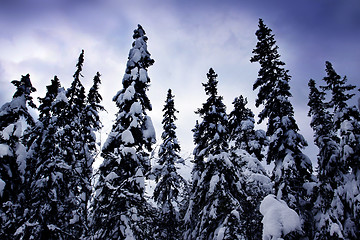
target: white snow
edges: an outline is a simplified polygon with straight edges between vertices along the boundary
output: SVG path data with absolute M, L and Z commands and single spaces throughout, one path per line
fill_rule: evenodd
M 109 182 L 113 180 L 114 179 L 119 177 L 115 172 L 111 172 L 105 177 L 105 181 Z
M 148 77 L 147 72 L 145 69 L 141 68 L 139 71 L 140 76 L 139 79 L 140 81 L 146 83 L 148 81 Z
M 284 201 L 276 199 L 275 195 L 270 194 L 265 197 L 261 203 L 260 208 L 260 213 L 264 216 L 262 221 L 263 225 L 263 240 L 268 240 L 277 239 L 281 238 L 285 236 L 289 233 L 294 231 L 301 230 L 301 224 L 299 215 L 295 211 L 288 207 Z
M 134 98 L 135 90 L 134 86 L 134 82 L 133 81 L 132 85 L 131 85 L 127 88 L 122 96 L 122 99 L 119 100 L 130 100 Z
M 134 63 L 138 63 L 136 62 L 140 61 L 141 57 L 141 53 L 139 49 L 133 48 L 132 50 L 131 48 L 130 55 L 130 60 L 134 62 Z
M 9 146 L 6 144 L 0 144 L 0 156 L 1 158 L 5 156 L 11 156 L 13 155 L 11 151 L 10 150 Z
M 144 139 L 151 139 L 151 140 L 154 144 L 156 141 L 156 136 L 155 129 L 152 122 L 151 118 L 148 116 L 146 116 L 144 121 L 145 127 L 145 129 L 143 131 L 143 135 Z
M 254 128 L 254 122 L 250 120 L 244 120 L 246 121 L 242 121 L 241 124 L 241 130 L 249 130 Z
M 23 174 L 25 173 L 26 165 L 26 160 L 27 154 L 25 146 L 21 143 L 19 143 L 16 150 L 17 159 L 16 160 L 18 165 L 19 171 Z
M 4 195 L 3 194 L 3 191 L 5 187 L 6 183 L 0 178 L 0 196 Z
M 224 237 L 225 229 L 227 228 L 224 227 L 220 227 L 222 228 L 218 229 L 216 240 L 222 240 Z
M 136 149 L 133 147 L 123 147 L 121 150 L 122 154 L 124 155 L 131 154 L 133 157 L 136 153 Z
M 130 130 L 128 130 L 128 129 L 124 131 L 121 136 L 121 140 L 126 144 L 132 144 L 134 143 L 134 139 L 132 134 Z
M 58 93 L 54 102 L 53 101 L 53 105 L 58 104 L 56 103 L 63 102 L 68 103 L 68 98 L 66 96 L 66 92 L 64 88 L 63 87 L 59 89 L 58 88 Z
M 216 186 L 219 181 L 219 176 L 217 175 L 213 175 L 211 179 L 208 193 L 209 194 L 213 193 Z
M 342 232 L 340 226 L 336 223 L 332 223 L 330 229 L 330 235 L 332 236 L 336 233 L 339 237 L 343 237 Z
M 138 114 L 140 114 L 142 111 L 142 107 L 140 103 L 136 101 L 137 102 L 134 102 L 130 108 L 130 110 L 129 114 L 133 115 Z
M 5 128 L 4 128 L 2 132 L 3 138 L 5 140 L 9 140 L 10 138 L 11 135 L 12 137 L 15 125 L 14 124 L 10 124 Z
M 139 75 L 138 72 L 138 68 L 136 67 L 132 69 L 131 72 L 131 76 L 133 80 L 137 79 Z
M 144 176 L 142 170 L 139 168 L 136 173 L 135 176 L 135 181 L 139 186 L 141 189 L 145 189 L 145 185 Z

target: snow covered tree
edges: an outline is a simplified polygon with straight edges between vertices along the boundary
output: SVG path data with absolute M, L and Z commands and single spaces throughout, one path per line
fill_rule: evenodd
M 21 77 L 20 81 L 16 80 L 12 81 L 16 88 L 12 101 L 4 104 L 0 109 L 0 227 L 0 239 L 13 239 L 15 231 L 21 223 L 22 219 L 24 199 L 24 179 L 26 164 L 26 151 L 24 146 L 21 142 L 24 130 L 29 126 L 34 126 L 34 120 L 28 111 L 27 105 L 35 107 L 32 101 L 31 93 L 37 90 L 31 85 L 30 74 Z
M 254 130 L 255 121 L 253 112 L 248 107 L 246 109 L 247 99 L 242 96 L 238 96 L 240 97 L 235 98 L 233 102 L 234 107 L 233 111 L 229 115 L 229 131 L 230 135 L 229 140 L 230 143 L 234 144 L 233 148 L 246 150 L 250 155 L 253 154 L 260 160 L 264 157 L 262 153 L 263 147 L 267 145 L 268 141 L 265 132 L 262 130 Z
M 311 79 L 308 83 L 310 90 L 308 106 L 310 107 L 309 116 L 312 116 L 311 126 L 314 131 L 314 135 L 315 145 L 319 148 L 318 161 L 318 183 L 315 189 L 314 198 L 315 198 L 314 209 L 315 230 L 314 239 L 342 239 L 343 235 L 342 228 L 343 230 L 342 222 L 343 216 L 341 212 L 343 207 L 339 193 L 337 190 L 340 183 L 344 181 L 343 177 L 345 173 L 345 166 L 340 160 L 340 150 L 338 144 L 339 140 L 336 134 L 333 122 L 333 116 L 327 109 L 327 105 L 325 102 L 325 93 L 319 90 L 316 86 L 315 81 Z M 334 229 L 338 229 L 338 231 L 334 231 Z
M 147 38 L 141 24 L 133 33 L 134 42 L 130 51 L 123 81 L 123 89 L 116 94 L 113 99 L 119 109 L 115 122 L 102 150 L 103 162 L 99 169 L 98 181 L 95 186 L 95 194 L 93 202 L 92 223 L 93 239 L 152 239 L 152 210 L 144 195 L 145 188 L 144 181 L 144 176 L 150 169 L 149 153 L 155 141 L 155 133 L 151 119 L 146 113 L 152 109 L 149 99 L 146 94 L 150 81 L 147 70 L 154 62 L 147 50 Z
M 174 102 L 174 96 L 172 92 L 169 88 L 163 111 L 163 129 L 162 138 L 163 142 L 160 146 L 159 151 L 159 157 L 158 164 L 154 169 L 154 174 L 156 178 L 157 184 L 154 190 L 153 198 L 159 207 L 159 212 L 157 234 L 157 239 L 179 239 L 181 235 L 180 228 L 181 224 L 180 208 L 181 206 L 180 195 L 186 186 L 186 180 L 177 173 L 175 163 L 181 159 L 180 154 L 180 146 L 176 134 L 176 127 L 175 122 L 177 119 L 175 115 L 178 111 L 175 109 Z
M 359 222 L 360 218 L 360 203 L 359 199 L 360 195 L 360 139 L 360 115 L 356 106 L 349 107 L 347 103 L 354 95 L 348 92 L 356 88 L 352 85 L 347 85 L 347 78 L 345 77 L 341 78 L 336 72 L 330 62 L 326 62 L 326 68 L 327 76 L 323 79 L 327 84 L 321 88 L 331 92 L 331 100 L 327 104 L 333 111 L 333 123 L 339 139 L 340 158 L 339 167 L 343 167 L 346 174 L 343 177 L 343 181 L 338 184 L 337 193 L 341 195 L 343 206 L 337 206 L 338 208 L 343 207 L 339 210 L 343 215 L 343 231 L 345 239 L 356 239 L 360 230 L 360 226 Z
M 272 192 L 272 185 L 270 179 L 267 175 L 265 170 L 262 166 L 261 161 L 263 157 L 262 150 L 269 143 L 264 130 L 254 130 L 254 125 L 255 121 L 253 112 L 247 107 L 246 109 L 247 99 L 240 96 L 233 101 L 234 107 L 233 111 L 229 115 L 229 141 L 231 145 L 231 156 L 237 163 L 241 172 L 242 190 L 246 196 L 240 202 L 242 210 L 245 214 L 242 214 L 241 223 L 245 233 L 245 239 L 260 239 L 262 236 L 262 216 L 259 210 L 260 203 L 264 197 Z
M 226 112 L 226 108 L 222 101 L 222 97 L 217 95 L 217 75 L 211 67 L 207 74 L 208 82 L 203 84 L 206 93 L 209 97 L 207 101 L 202 105 L 204 106 L 196 111 L 204 120 L 199 124 L 198 122 L 193 130 L 195 147 L 193 154 L 194 154 L 194 166 L 192 176 L 195 185 L 204 167 L 204 159 L 209 156 L 210 153 L 215 154 L 220 152 L 220 149 L 228 149 L 227 121 L 227 116 L 220 115 Z
M 244 196 L 241 185 L 239 166 L 232 160 L 228 145 L 228 131 L 227 133 L 228 121 L 225 106 L 222 101 L 222 97 L 217 95 L 217 75 L 212 68 L 207 75 L 208 82 L 203 85 L 208 98 L 201 108 L 196 111 L 203 120 L 195 126 L 194 137 L 194 141 L 196 145 L 194 152 L 196 165 L 198 161 L 204 166 L 202 171 L 198 173 L 198 169 L 193 170 L 193 184 L 188 207 L 185 218 L 186 230 L 184 234 L 184 239 L 241 239 L 245 235 L 244 230 L 241 226 L 241 205 L 239 201 L 244 198 Z
M 99 92 L 99 86 L 101 83 L 100 74 L 98 71 L 93 80 L 93 85 L 90 89 L 86 100 L 86 104 L 80 119 L 82 130 L 81 128 L 83 155 L 84 159 L 80 159 L 77 163 L 77 167 L 80 180 L 80 187 L 79 196 L 80 206 L 78 210 L 78 213 L 81 217 L 80 221 L 83 226 L 82 237 L 85 238 L 89 236 L 90 232 L 89 205 L 92 192 L 92 186 L 93 170 L 92 166 L 98 153 L 96 134 L 102 127 L 102 124 L 100 120 L 99 111 L 103 111 L 104 107 L 101 105 L 102 97 Z
M 57 120 L 60 127 L 57 132 L 57 136 L 59 140 L 60 156 L 71 169 L 67 188 L 69 192 L 67 201 L 68 205 L 66 211 L 69 216 L 69 220 L 67 228 L 65 231 L 78 239 L 81 237 L 86 228 L 85 224 L 87 216 L 83 215 L 87 212 L 84 211 L 83 198 L 85 198 L 82 191 L 87 191 L 87 188 L 84 189 L 84 183 L 88 179 L 83 179 L 86 169 L 85 171 L 84 166 L 88 166 L 86 155 L 84 148 L 85 134 L 82 119 L 83 121 L 84 110 L 86 106 L 86 96 L 85 89 L 81 81 L 83 64 L 84 62 L 84 50 L 81 51 L 76 66 L 76 70 L 73 76 L 73 80 L 70 87 L 66 90 L 66 96 L 68 100 L 68 103 Z M 92 171 L 91 169 L 87 171 Z
M 288 75 L 288 71 L 282 67 L 286 64 L 279 60 L 280 56 L 272 30 L 265 25 L 261 18 L 259 21 L 259 29 L 255 32 L 258 39 L 256 47 L 253 51 L 254 55 L 250 61 L 253 62 L 259 62 L 260 66 L 258 77 L 253 86 L 254 90 L 259 88 L 256 102 L 256 106 L 264 105 L 263 110 L 259 113 L 260 122 L 267 118 L 267 130 L 266 134 L 270 137 L 270 141 L 267 156 L 267 163 L 273 162 L 275 166 L 273 172 L 273 176 L 275 191 L 278 198 L 283 200 L 293 209 L 298 212 L 305 224 L 303 227 L 305 234 L 311 237 L 311 217 L 309 213 L 311 208 L 310 202 L 304 184 L 311 181 L 312 166 L 310 159 L 301 151 L 307 144 L 302 135 L 298 133 L 299 129 L 294 118 L 294 111 L 288 97 L 291 97 L 289 81 L 291 77 Z
M 62 150 L 59 146 L 58 130 L 62 126 L 59 123 L 59 117 L 67 106 L 68 101 L 64 88 L 60 88 L 60 83 L 56 75 L 47 88 L 47 92 L 45 98 L 39 98 L 40 104 L 39 108 L 40 116 L 35 126 L 26 133 L 25 140 L 27 144 L 28 153 L 27 160 L 28 165 L 26 170 L 27 174 L 27 185 L 28 189 L 27 198 L 27 214 L 24 215 L 25 221 L 17 231 L 16 236 L 22 239 L 71 239 L 72 237 L 67 228 L 69 220 L 68 208 L 69 202 L 69 193 L 68 184 L 70 180 L 71 172 L 71 168 L 62 157 Z

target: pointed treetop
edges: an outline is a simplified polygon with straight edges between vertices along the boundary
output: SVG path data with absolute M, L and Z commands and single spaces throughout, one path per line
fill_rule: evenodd
M 20 82 L 19 80 L 14 80 L 11 82 L 15 87 L 16 85 L 17 89 L 13 96 L 13 98 L 15 98 L 20 97 L 24 95 L 26 100 L 28 101 L 29 106 L 33 107 L 31 108 L 36 108 L 35 104 L 33 103 L 32 98 L 30 95 L 31 93 L 36 91 L 36 89 L 32 86 L 30 78 L 30 74 L 28 74 L 25 76 L 22 75 Z
M 145 32 L 143 28 L 140 24 L 138 24 L 138 28 L 134 30 L 133 38 L 135 39 L 145 36 L 146 33 Z M 146 39 L 144 39 L 145 41 L 148 39 L 145 37 Z
M 209 95 L 217 95 L 217 83 L 218 83 L 217 79 L 216 79 L 218 75 L 217 75 L 213 69 L 214 68 L 210 68 L 208 73 L 207 74 L 208 81 L 209 82 L 201 84 L 204 86 L 206 94 Z
M 82 74 L 79 73 L 82 71 L 82 67 L 84 62 L 84 51 L 83 49 L 79 57 L 78 62 L 76 65 L 77 69 L 73 76 L 75 78 L 79 78 L 77 77 Z

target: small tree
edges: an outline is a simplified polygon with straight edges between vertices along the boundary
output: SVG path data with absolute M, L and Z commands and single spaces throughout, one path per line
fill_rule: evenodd
M 160 208 L 158 224 L 158 239 L 179 239 L 180 237 L 181 217 L 179 211 L 181 207 L 180 195 L 186 186 L 186 180 L 178 174 L 175 163 L 182 158 L 179 156 L 180 148 L 176 134 L 176 127 L 175 122 L 177 119 L 175 115 L 178 111 L 174 108 L 174 96 L 169 88 L 163 111 L 163 130 L 162 137 L 163 143 L 160 145 L 159 154 L 158 166 L 153 170 L 156 177 L 157 184 L 155 188 L 153 198 Z
M 253 154 L 260 160 L 265 156 L 261 153 L 263 149 L 268 143 L 265 132 L 262 130 L 254 130 L 255 121 L 253 112 L 248 108 L 246 108 L 247 100 L 241 96 L 234 99 L 233 103 L 234 107 L 233 111 L 229 115 L 229 129 L 230 137 L 229 139 L 230 143 L 234 144 L 233 148 L 246 150 L 250 155 Z
M 12 101 L 5 104 L 0 108 L 0 227 L 0 239 L 13 239 L 15 232 L 20 225 L 22 220 L 23 210 L 25 200 L 24 191 L 24 180 L 26 164 L 26 152 L 25 148 L 21 142 L 24 130 L 29 126 L 34 126 L 34 120 L 28 111 L 27 105 L 35 107 L 32 101 L 31 93 L 37 90 L 31 85 L 30 74 L 21 77 L 20 81 L 16 80 L 12 81 L 16 88 Z

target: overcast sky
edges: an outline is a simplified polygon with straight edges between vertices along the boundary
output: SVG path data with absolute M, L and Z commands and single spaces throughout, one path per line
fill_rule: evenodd
M 133 30 L 141 23 L 148 37 L 148 49 L 156 63 L 147 70 L 152 81 L 148 95 L 153 105 L 153 111 L 149 113 L 157 130 L 157 137 L 160 141 L 162 114 L 162 110 L 168 88 L 172 89 L 175 96 L 175 106 L 179 111 L 177 124 L 179 140 L 184 152 L 192 152 L 192 132 L 197 116 L 193 113 L 207 98 L 201 83 L 206 82 L 206 74 L 211 66 L 218 75 L 219 85 L 219 94 L 223 96 L 229 113 L 232 109 L 232 100 L 241 94 L 249 99 L 249 106 L 256 114 L 261 110 L 254 107 L 256 92 L 251 89 L 260 66 L 249 61 L 257 41 L 255 34 L 259 17 L 273 30 L 281 56 L 292 77 L 290 83 L 293 96 L 291 100 L 295 109 L 295 116 L 302 133 L 310 144 L 305 152 L 315 161 L 317 149 L 312 144 L 312 132 L 307 115 L 308 81 L 311 77 L 322 84 L 321 80 L 325 75 L 325 61 L 331 61 L 335 69 L 341 76 L 347 75 L 349 83 L 359 86 L 360 66 L 360 0 L 304 0 L 298 1 L 276 0 L 231 0 L 181 0 L 134 0 L 130 1 L 92 0 L 22 0 L 1 0 L 0 8 L 0 105 L 10 101 L 15 89 L 10 82 L 30 72 L 32 82 L 37 91 L 33 97 L 44 96 L 45 87 L 56 74 L 65 88 L 70 86 L 78 57 L 83 48 L 85 52 L 84 75 L 83 84 L 88 88 L 98 70 L 102 75 L 101 93 L 104 99 L 103 104 L 109 113 L 103 115 L 104 131 L 109 132 L 117 110 L 111 99 L 122 86 L 121 82 L 125 69 L 128 53 L 131 47 Z M 106 135 L 102 134 L 102 142 L 106 141 Z

